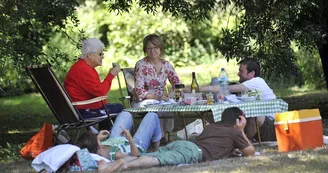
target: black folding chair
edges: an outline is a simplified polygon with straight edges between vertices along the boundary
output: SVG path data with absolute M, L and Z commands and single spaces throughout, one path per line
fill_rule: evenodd
M 55 140 L 57 139 L 60 130 L 77 130 L 77 134 L 74 143 L 76 143 L 80 133 L 81 128 L 87 128 L 87 130 L 90 130 L 90 126 L 96 125 L 96 124 L 107 119 L 113 124 L 111 116 L 115 116 L 118 114 L 109 114 L 104 105 L 104 100 L 106 100 L 107 96 L 103 96 L 84 101 L 72 102 L 69 96 L 64 88 L 54 73 L 49 65 L 35 65 L 31 66 L 27 66 L 26 70 L 28 74 L 37 88 L 51 110 L 58 121 L 59 125 L 57 129 L 57 134 Z M 83 117 L 75 106 L 78 105 L 83 105 L 98 102 L 101 101 L 106 112 L 105 116 L 88 119 L 84 119 Z

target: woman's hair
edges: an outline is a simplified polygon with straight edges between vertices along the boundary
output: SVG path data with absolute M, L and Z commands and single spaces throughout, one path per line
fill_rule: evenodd
M 91 38 L 84 40 L 82 43 L 82 55 L 80 57 L 81 59 L 85 59 L 86 58 L 88 54 L 93 53 L 98 53 L 96 52 L 100 49 L 104 49 L 104 45 L 99 39 L 95 38 Z
M 164 44 L 160 37 L 161 36 L 159 36 L 155 34 L 149 34 L 151 35 L 147 35 L 143 40 L 143 49 L 146 54 L 146 52 L 148 43 L 150 42 L 156 46 L 160 48 L 161 53 L 161 57 L 164 53 Z
M 238 107 L 229 107 L 231 108 L 227 108 L 222 112 L 221 123 L 224 124 L 236 125 L 236 119 L 237 119 L 244 114 Z
M 76 145 L 82 149 L 87 148 L 90 153 L 97 153 L 97 151 L 99 147 L 98 138 L 97 140 L 97 135 L 92 133 L 91 131 L 87 131 L 87 132 L 82 133 L 80 137 L 78 139 Z

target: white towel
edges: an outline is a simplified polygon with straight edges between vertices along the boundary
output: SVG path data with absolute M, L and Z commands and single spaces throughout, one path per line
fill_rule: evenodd
M 42 169 L 46 169 L 49 172 L 56 172 L 65 162 L 71 158 L 76 151 L 80 150 L 80 148 L 74 145 L 68 144 L 61 144 L 63 145 L 58 145 L 51 148 L 41 153 L 34 159 L 32 163 L 32 167 L 38 172 L 42 170 Z

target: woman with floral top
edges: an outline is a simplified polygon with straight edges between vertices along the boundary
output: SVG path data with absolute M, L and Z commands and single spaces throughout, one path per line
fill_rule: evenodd
M 166 83 L 167 78 L 171 84 L 173 89 L 175 84 L 179 84 L 181 82 L 174 68 L 171 63 L 163 59 L 164 50 L 164 46 L 163 42 L 159 36 L 154 34 L 150 34 L 144 38 L 143 43 L 143 49 L 146 55 L 146 57 L 138 61 L 135 66 L 135 81 L 134 100 L 133 107 L 144 107 L 144 105 L 148 104 L 155 100 L 159 101 L 163 100 L 167 100 L 167 98 L 164 94 L 164 90 Z M 161 119 L 161 123 L 162 133 L 169 132 L 173 130 L 174 124 L 174 119 Z M 164 113 L 158 113 L 158 116 L 164 116 Z M 165 116 L 173 116 L 169 113 L 165 113 Z

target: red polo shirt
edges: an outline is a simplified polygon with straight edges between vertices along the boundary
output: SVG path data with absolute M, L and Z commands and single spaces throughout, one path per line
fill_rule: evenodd
M 102 82 L 101 82 L 98 74 L 96 70 L 88 65 L 84 59 L 79 59 L 70 69 L 65 78 L 64 83 L 64 87 L 68 93 L 73 102 L 80 101 L 88 100 L 96 97 L 103 96 L 107 94 L 111 87 L 112 81 L 114 77 L 110 72 L 108 74 Z M 101 102 L 98 102 L 90 104 L 77 106 L 78 109 L 97 109 L 102 106 Z

